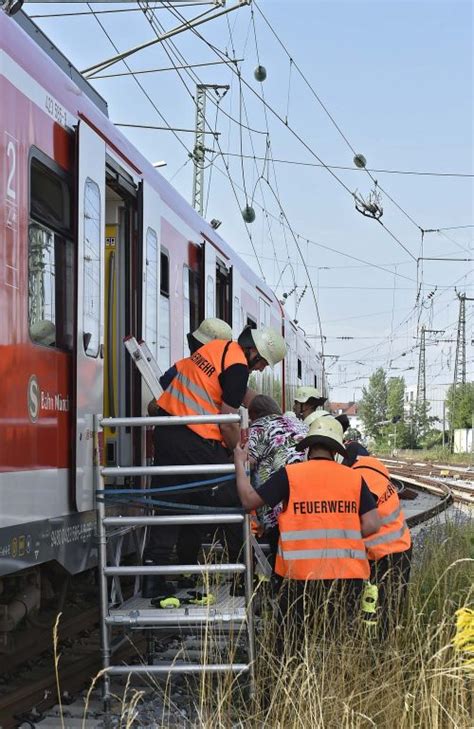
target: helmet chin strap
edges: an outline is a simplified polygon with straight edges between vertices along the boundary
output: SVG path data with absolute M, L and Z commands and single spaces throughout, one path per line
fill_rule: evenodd
M 260 361 L 264 359 L 258 354 L 251 358 L 249 356 L 247 360 L 248 362 L 248 366 L 250 370 Z
M 251 370 L 259 361 L 263 359 L 256 349 L 255 347 L 245 347 L 244 352 L 246 357 L 249 370 Z M 255 349 L 256 354 L 252 356 L 250 350 Z

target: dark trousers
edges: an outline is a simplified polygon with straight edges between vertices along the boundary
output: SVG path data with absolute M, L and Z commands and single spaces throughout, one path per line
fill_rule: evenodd
M 269 561 L 273 571 L 274 568 L 278 546 L 279 538 L 279 528 L 277 524 L 276 526 L 270 527 L 266 530 L 264 540 L 267 539 L 269 546 L 270 551 L 269 554 Z
M 229 463 L 229 455 L 221 443 L 204 439 L 186 426 L 159 426 L 154 429 L 154 465 L 164 466 Z M 144 557 L 158 564 L 171 564 L 175 547 L 180 564 L 192 564 L 196 563 L 203 536 L 208 530 L 207 525 L 194 525 L 185 527 L 175 526 L 151 527 Z M 171 502 L 207 506 L 240 506 L 235 484 L 224 482 L 221 487 L 216 483 L 217 489 L 210 486 L 197 493 L 185 491 L 175 493 L 155 494 L 154 498 Z M 231 562 L 237 561 L 242 547 L 242 524 L 230 524 L 222 527 Z M 158 476 L 152 478 L 152 486 L 158 488 L 216 478 L 213 473 L 184 476 Z M 183 510 L 179 514 L 194 513 Z
M 385 639 L 393 628 L 398 624 L 402 618 L 406 603 L 411 564 L 412 547 L 406 551 L 387 555 L 379 560 L 371 562 L 371 581 L 377 585 L 378 589 L 377 614 L 378 634 L 381 639 Z
M 360 598 L 363 587 L 363 580 L 355 579 L 327 580 L 284 580 L 280 580 L 278 603 L 277 651 L 281 656 L 286 649 L 292 655 L 304 651 L 306 637 L 312 641 L 316 638 L 327 639 L 334 639 L 340 634 L 346 634 L 359 608 Z

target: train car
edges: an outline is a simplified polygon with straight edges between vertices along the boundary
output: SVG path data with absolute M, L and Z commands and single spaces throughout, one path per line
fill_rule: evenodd
M 41 576 L 41 565 L 58 564 L 73 575 L 96 564 L 92 447 L 92 415 L 144 415 L 148 395 L 123 346 L 122 338 L 130 333 L 146 341 L 163 370 L 188 353 L 186 335 L 205 316 L 219 316 L 231 324 L 236 337 L 245 325 L 272 325 L 286 335 L 290 350 L 284 363 L 256 379 L 257 386 L 280 400 L 284 409 L 292 406 L 292 388 L 298 384 L 322 384 L 321 358 L 311 349 L 300 329 L 289 319 L 274 293 L 168 183 L 108 119 L 106 102 L 25 14 L 10 17 L 0 11 L 0 147 L 3 165 L 0 180 L 0 519 L 0 572 L 3 582 L 26 571 Z M 104 462 L 123 465 L 143 462 L 144 446 L 136 432 L 105 432 Z

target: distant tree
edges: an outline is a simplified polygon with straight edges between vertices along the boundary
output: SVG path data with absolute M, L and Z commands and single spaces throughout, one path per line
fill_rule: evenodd
M 383 368 L 378 368 L 370 377 L 367 388 L 365 386 L 362 391 L 362 397 L 359 403 L 358 413 L 364 424 L 365 430 L 368 435 L 376 438 L 380 435 L 382 426 L 381 423 L 387 419 L 387 388 L 386 375 Z
M 448 390 L 445 401 L 448 413 L 448 419 L 451 427 L 455 429 L 460 428 L 472 428 L 472 417 L 474 410 L 474 382 L 457 385 L 455 389 L 453 385 Z
M 396 417 L 401 422 L 404 418 L 404 408 L 405 386 L 405 382 L 403 377 L 391 377 L 387 383 L 387 419 L 393 421 Z

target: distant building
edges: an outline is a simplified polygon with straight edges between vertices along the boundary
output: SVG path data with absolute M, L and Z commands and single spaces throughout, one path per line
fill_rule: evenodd
M 427 386 L 427 403 L 429 407 L 428 412 L 429 416 L 438 418 L 438 422 L 434 424 L 434 428 L 442 429 L 444 403 L 449 385 L 445 384 L 432 384 Z M 414 407 L 416 403 L 416 398 L 417 386 L 414 384 L 405 386 L 405 397 L 404 406 L 405 416 L 409 416 L 410 409 Z M 447 418 L 446 414 L 446 427 L 448 427 Z
M 326 403 L 325 408 L 327 410 L 334 416 L 345 414 L 349 417 L 350 423 L 350 427 L 359 430 L 362 436 L 364 435 L 364 426 L 358 414 L 358 404 L 352 400 L 348 402 L 330 402 Z

